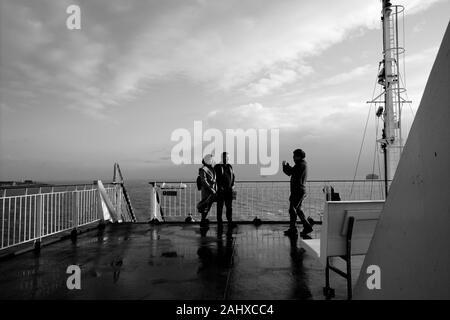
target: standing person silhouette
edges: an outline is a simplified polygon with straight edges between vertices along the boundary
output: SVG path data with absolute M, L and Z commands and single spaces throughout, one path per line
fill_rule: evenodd
M 214 161 L 212 155 L 208 154 L 203 158 L 202 162 L 203 166 L 199 170 L 199 178 L 201 186 L 201 199 L 197 206 L 198 211 L 201 215 L 200 227 L 207 227 L 209 223 L 207 216 L 210 210 L 213 203 L 216 199 L 216 193 L 217 189 L 216 184 L 216 175 L 214 169 Z
M 305 152 L 301 149 L 296 149 L 293 153 L 293 159 L 295 164 L 292 168 L 286 161 L 282 161 L 283 172 L 290 177 L 290 195 L 289 200 L 290 204 L 289 209 L 290 221 L 290 225 L 289 229 L 285 231 L 285 235 L 292 236 L 297 235 L 296 220 L 297 216 L 299 217 L 303 225 L 303 229 L 300 235 L 305 236 L 313 231 L 313 230 L 309 222 L 305 219 L 305 215 L 301 209 L 302 202 L 306 195 L 306 190 L 305 185 L 307 177 L 307 164 L 305 160 Z
M 234 227 L 235 225 L 232 218 L 232 210 L 233 192 L 235 180 L 235 177 L 232 166 L 228 163 L 229 161 L 229 157 L 227 152 L 222 152 L 222 164 L 217 164 L 214 168 L 216 174 L 217 188 L 217 222 L 219 227 L 223 226 L 222 225 L 222 215 L 224 203 L 226 208 L 226 216 L 228 223 L 228 227 Z

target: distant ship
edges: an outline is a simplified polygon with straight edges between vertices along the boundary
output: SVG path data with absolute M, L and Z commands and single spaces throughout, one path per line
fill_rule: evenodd
M 21 181 L 0 181 L 0 187 L 24 187 L 22 188 L 29 187 L 48 186 L 48 184 L 31 180 L 23 180 Z
M 366 180 L 378 180 L 379 178 L 380 177 L 376 174 L 372 173 L 366 175 Z

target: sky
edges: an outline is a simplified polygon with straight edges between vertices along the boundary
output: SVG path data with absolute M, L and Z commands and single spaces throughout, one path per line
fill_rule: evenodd
M 375 148 L 377 120 L 366 101 L 372 100 L 379 62 L 382 58 L 382 38 L 380 20 L 381 4 L 379 0 L 314 1 L 292 0 L 269 1 L 265 0 L 170 0 L 164 1 L 120 0 L 0 0 L 0 180 L 34 179 L 39 181 L 112 179 L 113 164 L 118 161 L 126 179 L 163 180 L 194 180 L 199 164 L 175 165 L 171 160 L 171 150 L 176 144 L 171 138 L 173 132 L 182 127 L 193 133 L 194 121 L 202 121 L 204 129 L 279 129 L 279 160 L 292 160 L 292 150 L 299 148 L 305 150 L 309 167 L 309 179 L 353 179 L 367 115 L 371 114 L 356 178 L 362 178 L 373 169 L 374 160 L 382 156 Z M 404 67 L 407 98 L 414 103 L 403 108 L 403 129 L 406 136 L 420 101 L 431 68 L 450 18 L 450 0 L 392 0 L 393 4 L 405 5 L 404 20 L 400 21 L 402 44 L 405 48 Z M 260 165 L 256 164 L 235 165 L 235 173 L 240 180 L 260 179 Z M 79 5 L 81 12 L 81 30 L 70 30 L 66 27 L 67 7 L 73 4 Z M 285 179 L 280 169 L 278 174 L 261 178 L 271 180 Z M 375 93 L 380 93 L 380 86 L 375 86 Z

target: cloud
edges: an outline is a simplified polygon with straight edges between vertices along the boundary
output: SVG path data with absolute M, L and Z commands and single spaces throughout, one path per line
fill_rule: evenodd
M 423 50 L 411 55 L 407 55 L 404 59 L 406 64 L 422 64 L 420 63 L 432 64 L 438 52 L 439 48 L 439 46 L 434 46 L 429 48 L 423 49 Z
M 231 129 L 243 128 L 244 129 L 252 128 L 259 129 L 263 128 L 265 129 L 278 128 L 282 127 L 285 128 L 293 126 L 292 119 L 286 116 L 286 109 L 281 109 L 264 107 L 262 104 L 256 102 L 238 106 L 233 108 L 229 108 L 211 111 L 208 116 L 208 125 L 212 127 Z
M 413 33 L 417 33 L 422 31 L 427 23 L 426 22 L 424 19 L 423 21 L 422 21 L 414 26 L 412 30 Z
M 406 73 L 404 71 L 402 65 L 400 70 L 402 75 L 401 82 L 402 86 L 406 87 L 406 93 L 404 94 L 408 99 L 413 101 L 411 107 L 417 108 L 418 107 L 430 73 L 439 49 L 439 46 L 434 46 L 432 47 L 426 48 L 414 54 L 408 55 L 404 58 Z M 404 112 L 403 115 L 409 115 L 409 112 Z
M 360 98 L 354 94 L 347 94 L 331 95 L 324 96 L 305 96 L 303 100 L 297 103 L 273 107 L 264 106 L 258 102 L 246 104 L 235 107 L 215 110 L 209 113 L 207 118 L 208 126 L 221 129 L 235 129 L 239 128 L 246 129 L 252 128 L 259 129 L 269 129 L 276 128 L 289 131 L 302 131 L 312 135 L 316 135 L 324 131 L 324 128 L 330 128 L 334 130 L 341 130 L 342 121 L 330 121 L 329 115 L 338 113 L 347 114 L 353 113 L 358 114 L 367 110 L 361 108 Z
M 11 108 L 11 107 L 4 103 L 0 103 L 0 111 L 3 112 L 11 112 L 15 110 Z
M 244 90 L 247 95 L 251 97 L 258 97 L 266 95 L 271 93 L 284 86 L 295 82 L 307 75 L 311 74 L 314 70 L 309 66 L 303 66 L 298 69 L 300 70 L 284 69 L 278 70 L 271 72 L 266 76 L 260 79 L 255 82 L 249 84 Z
M 408 14 L 411 15 L 419 13 L 427 9 L 433 5 L 437 3 L 446 1 L 448 0 L 431 0 L 427 1 L 419 0 L 400 0 L 395 2 L 397 3 L 395 4 L 403 5 L 406 9 Z
M 130 0 L 126 4 L 122 1 L 99 0 L 81 3 L 82 17 L 82 31 L 68 31 L 65 27 L 65 9 L 71 1 L 18 2 L 2 0 L 0 54 L 2 58 L 0 86 L 4 102 L 13 107 L 29 103 L 20 94 L 22 88 L 29 88 L 36 104 L 56 104 L 102 120 L 111 108 L 124 105 L 140 96 L 148 83 L 183 78 L 213 91 L 244 92 L 251 97 L 259 97 L 273 93 L 299 81 L 312 70 L 304 60 L 318 55 L 331 46 L 345 40 L 352 31 L 379 28 L 379 3 L 351 0 L 344 5 L 337 1 L 307 1 L 287 0 L 274 2 L 269 0 L 244 2 L 236 0 L 211 2 L 198 1 L 167 2 Z M 408 13 L 418 13 L 438 1 L 414 1 L 407 2 Z
M 292 70 L 278 66 L 283 65 L 290 66 L 301 62 L 303 58 L 316 55 L 334 44 L 343 40 L 348 32 L 357 27 L 363 26 L 374 27 L 378 18 L 378 10 L 370 11 L 356 0 L 354 4 L 362 10 L 362 15 L 355 15 L 347 10 L 346 6 L 331 4 L 334 8 L 326 11 L 319 9 L 324 3 L 289 1 L 273 3 L 265 1 L 259 5 L 264 11 L 251 7 L 243 11 L 242 4 L 232 1 L 225 4 L 210 3 L 202 7 L 180 7 L 164 16 L 164 22 L 157 18 L 149 31 L 139 35 L 131 45 L 129 54 L 123 57 L 118 65 L 119 83 L 126 82 L 129 90 L 133 90 L 143 81 L 175 75 L 182 75 L 196 82 L 209 84 L 215 89 L 223 90 L 244 89 L 250 96 L 260 96 L 298 80 L 302 72 L 309 72 L 310 67 L 304 65 L 303 70 Z M 320 15 L 310 14 L 321 11 Z M 222 11 L 222 16 L 217 14 Z
M 374 71 L 374 65 L 368 64 L 366 65 L 360 66 L 353 69 L 347 72 L 340 73 L 330 77 L 326 79 L 319 84 L 319 86 L 327 86 L 338 85 L 349 81 L 353 81 L 357 78 L 362 76 L 366 76 L 371 73 L 372 70 L 375 75 L 376 71 L 375 69 Z

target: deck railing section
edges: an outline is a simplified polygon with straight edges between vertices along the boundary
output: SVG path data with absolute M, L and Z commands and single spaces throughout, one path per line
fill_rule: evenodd
M 289 195 L 289 181 L 243 181 L 236 183 L 235 189 L 237 196 L 233 203 L 233 216 L 236 221 L 250 221 L 257 217 L 265 221 L 288 221 Z M 328 187 L 333 187 L 334 191 L 339 194 L 342 201 L 349 200 L 384 200 L 384 189 L 382 180 L 313 180 L 306 183 L 307 194 L 302 206 L 305 215 L 320 221 L 322 216 L 325 200 L 325 194 L 324 190 Z M 196 206 L 201 197 L 195 182 L 154 182 L 158 195 L 162 215 L 165 221 L 182 221 L 190 215 L 195 219 L 200 219 Z M 216 218 L 216 206 L 214 203 L 208 217 L 213 222 Z M 222 212 L 225 220 L 225 207 Z
M 0 250 L 9 248 L 32 241 L 39 241 L 43 238 L 100 222 L 103 218 L 97 186 L 93 185 L 75 185 L 33 188 L 6 188 L 1 190 L 0 199 Z M 127 213 L 123 208 L 124 203 L 122 189 L 114 185 L 106 185 L 105 189 L 117 212 Z M 127 215 L 122 215 L 124 221 L 128 220 Z

